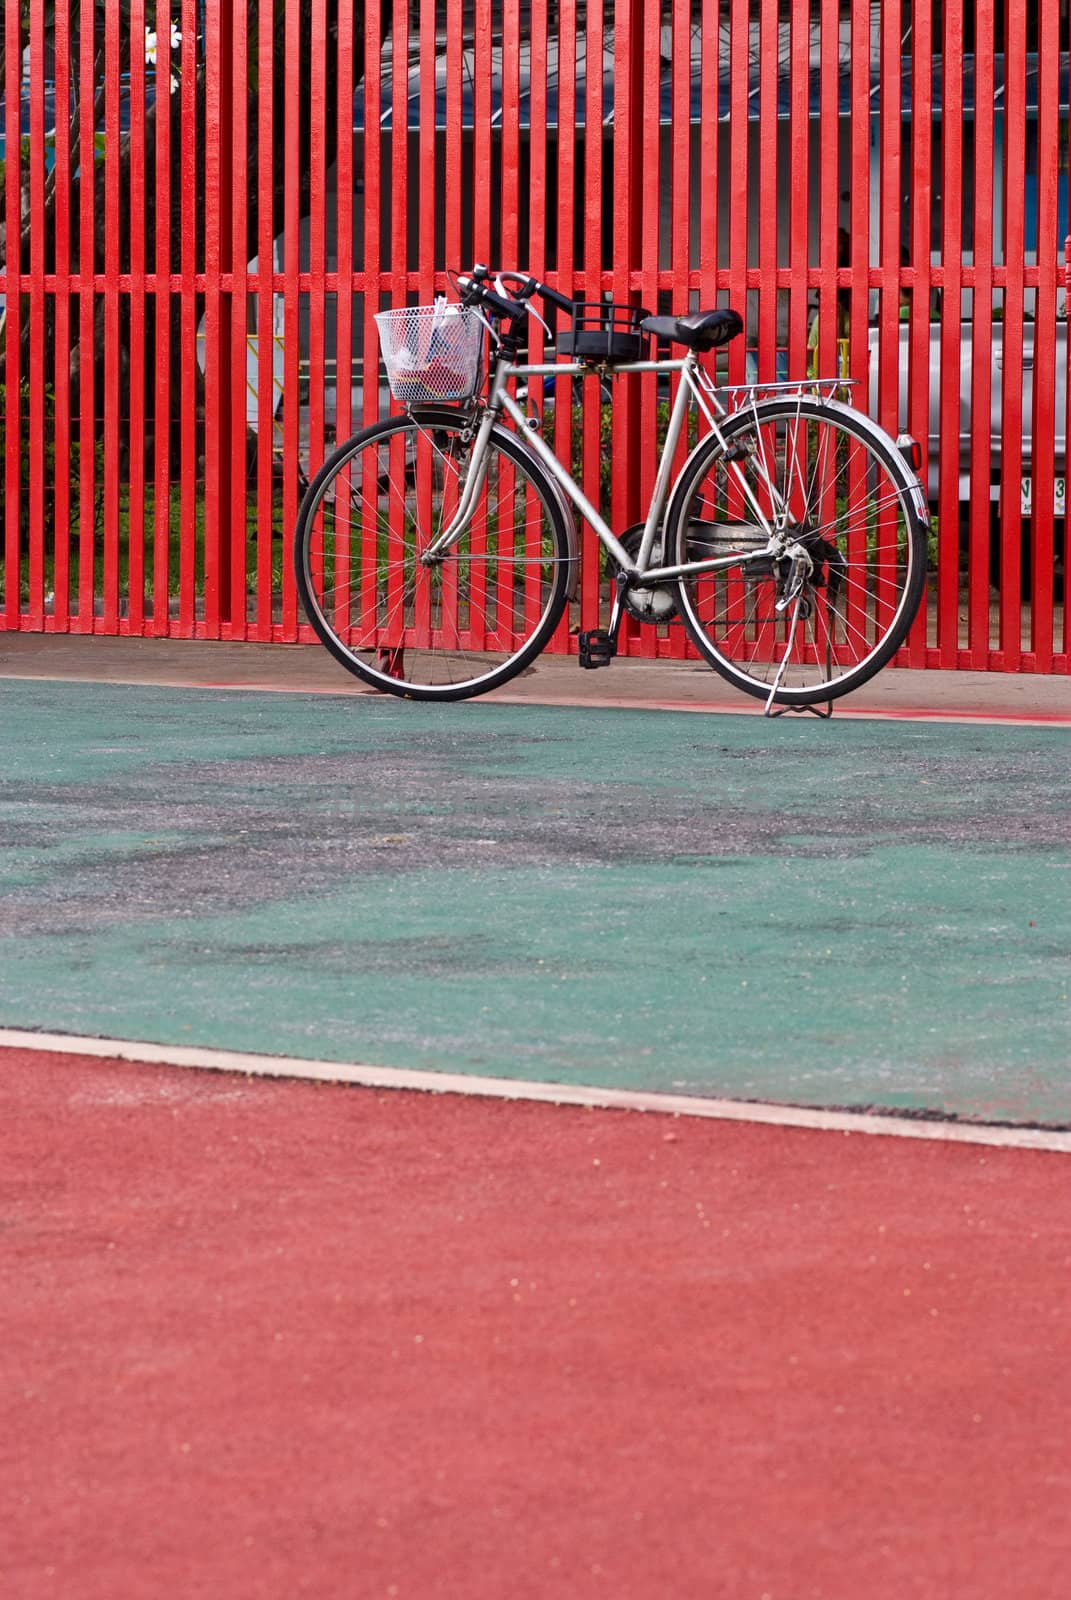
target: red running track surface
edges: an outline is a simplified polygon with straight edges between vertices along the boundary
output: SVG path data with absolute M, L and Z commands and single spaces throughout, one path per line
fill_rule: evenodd
M 701 1597 L 705 1600 L 1051 1600 L 1064 1591 L 1071 1554 L 1071 1188 L 1066 1155 L 241 1078 L 14 1051 L 0 1055 L 2 1387 L 9 1403 L 0 1442 L 0 1538 L 6 1595 L 80 1600 L 446 1597 L 480 1600 Z

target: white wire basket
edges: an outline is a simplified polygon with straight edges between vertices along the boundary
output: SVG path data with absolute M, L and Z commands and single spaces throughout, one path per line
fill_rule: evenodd
M 408 307 L 379 313 L 375 315 L 390 388 L 394 398 L 408 405 L 468 397 L 474 393 L 479 383 L 485 323 L 470 309 L 438 300 L 434 305 Z

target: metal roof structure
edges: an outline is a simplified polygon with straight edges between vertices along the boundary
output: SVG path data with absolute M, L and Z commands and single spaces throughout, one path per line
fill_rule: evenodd
M 693 24 L 688 55 L 690 116 L 693 123 L 700 122 L 705 71 L 709 72 L 713 51 L 704 44 L 701 25 Z M 782 121 L 789 118 L 794 73 L 792 29 L 783 21 L 778 31 L 777 115 Z M 488 80 L 492 127 L 503 122 L 503 45 L 500 37 L 494 37 L 483 71 Z M 467 36 L 459 50 L 462 76 L 461 126 L 473 127 L 476 90 L 476 46 Z M 728 23 L 723 21 L 717 43 L 718 119 L 727 122 L 731 116 L 732 96 Z M 602 53 L 602 126 L 614 125 L 615 31 L 605 29 Z M 850 28 L 842 23 L 838 39 L 837 100 L 840 115 L 850 114 L 852 57 Z M 559 126 L 559 53 L 557 36 L 546 39 L 546 127 Z M 519 50 L 519 101 L 516 112 L 517 124 L 524 130 L 531 126 L 532 45 L 522 38 Z M 667 126 L 672 121 L 674 66 L 668 29 L 664 30 L 660 64 L 659 121 Z M 748 120 L 758 120 L 760 113 L 760 40 L 757 22 L 750 29 L 747 90 Z M 575 127 L 586 125 L 588 106 L 588 66 L 586 38 L 578 37 L 575 58 Z M 821 104 L 821 44 L 818 26 L 812 27 L 808 71 L 808 102 L 811 115 L 818 117 Z M 385 131 L 393 126 L 393 53 L 388 39 L 381 58 L 380 125 Z M 419 128 L 423 68 L 414 46 L 408 66 L 408 127 Z M 442 40 L 436 53 L 435 120 L 439 129 L 447 127 L 447 50 Z M 901 56 L 901 116 L 911 118 L 914 102 L 914 64 L 911 54 Z M 975 106 L 975 56 L 963 57 L 962 94 L 963 116 L 973 118 Z M 940 56 L 933 58 L 930 91 L 931 114 L 941 116 L 944 102 L 944 64 Z M 1027 114 L 1037 110 L 1039 58 L 1035 52 L 1027 56 L 1025 89 Z M 870 97 L 875 115 L 880 101 L 882 61 L 876 46 L 870 58 Z M 1002 114 L 1005 91 L 1004 55 L 994 57 L 994 111 Z M 1059 98 L 1060 111 L 1068 111 L 1071 57 L 1061 54 Z M 362 83 L 355 96 L 355 129 L 365 128 L 365 89 Z

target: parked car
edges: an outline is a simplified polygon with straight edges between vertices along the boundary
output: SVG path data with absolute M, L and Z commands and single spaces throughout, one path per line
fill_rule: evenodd
M 974 323 L 964 320 L 960 325 L 958 352 L 959 378 L 959 403 L 957 499 L 966 503 L 971 497 L 972 416 L 974 348 Z M 928 484 L 930 502 L 936 506 L 942 454 L 940 414 L 943 385 L 943 331 L 941 322 L 931 321 L 929 328 Z M 1055 426 L 1052 450 L 1056 481 L 1054 509 L 1059 517 L 1066 513 L 1067 325 L 1062 317 L 1056 324 L 1055 359 Z M 991 359 L 988 498 L 999 499 L 1003 450 L 1003 412 L 1004 398 L 1003 325 L 998 319 L 991 326 Z M 1020 479 L 1020 504 L 1024 516 L 1029 516 L 1033 505 L 1033 385 L 1035 324 L 1028 321 L 1023 326 L 1022 397 L 1022 459 Z M 899 324 L 899 429 L 908 428 L 911 327 L 906 321 Z M 879 328 L 873 324 L 869 331 L 870 371 L 870 409 L 877 413 Z
M 975 326 L 968 319 L 960 323 L 958 347 L 958 425 L 955 496 L 960 507 L 961 548 L 965 545 L 968 505 L 981 492 L 990 502 L 990 565 L 992 581 L 998 581 L 1001 565 L 1000 502 L 1004 456 L 1004 325 L 998 318 L 991 325 L 991 369 L 989 391 L 988 468 L 984 484 L 971 482 Z M 1067 471 L 1067 322 L 1063 317 L 1057 318 L 1054 350 L 1055 408 L 1053 437 L 1049 445 L 1054 473 L 1054 512 L 1058 520 L 1055 541 L 1056 593 L 1062 595 L 1066 543 Z M 1033 383 L 1035 364 L 1035 322 L 1026 320 L 1023 327 L 1021 457 L 1018 473 L 1018 501 L 1022 519 L 1021 579 L 1024 596 L 1030 592 L 1031 520 L 1035 505 L 1033 420 Z M 929 325 L 927 453 L 927 495 L 934 513 L 938 508 L 941 474 L 949 470 L 940 424 L 944 369 L 943 327 L 936 319 Z M 905 320 L 899 324 L 899 429 L 908 431 L 911 325 Z M 878 416 L 879 328 L 873 324 L 869 330 L 870 379 L 869 408 Z

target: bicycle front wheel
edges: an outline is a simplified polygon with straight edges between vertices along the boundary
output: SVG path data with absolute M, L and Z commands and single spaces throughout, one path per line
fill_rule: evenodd
M 319 638 L 340 663 L 375 688 L 406 698 L 456 700 L 486 692 L 519 673 L 548 642 L 561 616 L 576 578 L 576 544 L 552 481 L 513 434 L 498 426 L 492 431 L 481 491 L 461 537 L 430 566 L 420 559 L 450 523 L 458 506 L 472 452 L 474 430 L 467 412 L 443 409 L 389 418 L 357 434 L 329 457 L 301 502 L 295 538 L 295 577 L 304 609 Z
M 717 671 L 745 692 L 784 705 L 810 706 L 846 694 L 871 678 L 904 642 L 923 595 L 927 550 L 925 502 L 917 480 L 891 440 L 866 417 L 839 402 L 804 395 L 757 402 L 720 423 L 724 445 L 712 434 L 696 448 L 683 470 L 669 515 L 676 563 L 741 555 L 741 565 L 680 579 L 679 611 L 696 648 Z M 766 524 L 786 531 L 808 554 L 812 568 L 801 588 L 789 562 L 753 559 L 768 542 Z

